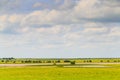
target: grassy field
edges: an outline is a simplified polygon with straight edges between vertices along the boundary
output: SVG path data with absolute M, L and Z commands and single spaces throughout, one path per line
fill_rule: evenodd
M 32 66 L 12 67 L 0 67 L 0 80 L 119 80 L 120 76 L 120 64 L 101 64 L 99 65 L 105 66 L 107 67 L 78 67 L 80 68 L 76 67 L 70 67 L 68 68 L 56 66 Z M 88 63 L 87 65 L 89 65 Z

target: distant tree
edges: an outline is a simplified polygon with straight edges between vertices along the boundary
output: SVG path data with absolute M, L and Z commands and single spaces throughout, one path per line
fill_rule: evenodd
M 110 62 L 108 59 L 107 62 Z
M 115 59 L 114 62 L 117 62 Z
M 16 63 L 16 61 L 13 61 L 13 63 Z
M 84 59 L 84 64 L 86 62 Z
M 57 63 L 60 63 L 60 60 L 58 60 Z
M 71 61 L 71 63 L 70 61 L 71 65 L 75 65 L 75 61 Z
M 92 60 L 89 60 L 89 62 L 92 62 Z
M 46 61 L 47 63 L 51 63 L 51 61 Z
M 99 61 L 102 62 L 103 62 L 103 60 Z
M 71 62 L 68 60 L 64 60 L 64 62 Z
M 39 61 L 39 63 L 42 63 L 42 61 Z
M 21 63 L 24 63 L 24 61 L 21 61 Z
M 89 60 L 86 61 L 89 62 Z
M 0 61 L 3 62 L 4 62 L 4 60 Z

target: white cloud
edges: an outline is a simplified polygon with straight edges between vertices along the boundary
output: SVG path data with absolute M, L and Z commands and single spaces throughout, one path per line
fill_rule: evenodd
M 100 2 L 102 1 L 96 0 L 80 0 L 75 7 L 71 9 L 70 7 L 69 10 L 62 10 L 64 11 L 54 9 L 50 10 L 42 10 L 34 11 L 28 14 L 9 14 L 11 15 L 5 14 L 0 16 L 0 21 L 4 24 L 0 25 L 2 26 L 1 30 L 3 30 L 4 25 L 9 26 L 9 24 L 18 24 L 17 26 L 23 27 L 22 29 L 23 31 L 23 32 L 27 31 L 27 28 L 26 27 L 39 26 L 46 24 L 53 25 L 67 24 L 71 24 L 82 23 L 83 20 L 85 22 L 85 26 L 87 24 L 89 24 L 89 28 L 91 26 L 95 26 L 93 22 L 91 25 L 91 22 L 98 21 L 100 22 L 119 21 L 120 11 L 119 12 L 120 7 L 115 7 L 117 6 L 113 7 L 109 6 L 102 3 Z M 65 0 L 65 2 L 63 5 L 65 4 L 65 7 L 68 4 L 69 6 L 69 3 L 66 3 L 66 2 L 70 2 L 72 1 Z M 110 2 L 105 1 L 104 3 L 110 4 Z M 39 5 L 41 4 L 37 3 L 35 4 Z M 25 29 L 23 29 L 24 28 L 25 26 Z M 115 1 L 114 2 L 115 4 Z M 87 22 L 89 23 L 86 23 Z
M 66 47 L 72 47 L 77 46 L 81 48 L 84 48 L 89 46 L 93 46 L 94 43 L 94 47 L 99 47 L 98 45 L 102 44 L 103 45 L 107 45 L 119 43 L 120 39 L 119 29 L 120 29 L 119 27 L 113 28 L 112 26 L 110 29 L 105 26 L 104 25 L 100 27 L 95 26 L 92 28 L 93 27 L 89 27 L 79 26 L 79 28 L 74 25 L 54 25 L 54 26 L 46 28 L 45 27 L 35 28 L 28 28 L 24 27 L 23 33 L 19 35 L 12 35 L 8 37 L 9 36 L 3 35 L 4 36 L 0 37 L 0 41 L 3 45 L 7 46 L 8 43 L 8 46 L 36 46 L 40 48 L 49 48 Z M 85 28 L 82 30 L 76 30 L 78 29 L 82 29 L 80 28 Z M 77 29 L 74 31 L 72 30 Z M 106 44 L 107 43 L 109 44 Z
M 110 36 L 118 36 L 119 39 L 120 37 L 120 26 L 116 26 L 111 29 L 111 33 Z
M 15 24 L 13 23 L 18 23 L 23 19 L 24 15 L 18 15 L 15 14 L 11 15 L 8 17 L 8 21 L 12 24 L 12 23 Z
M 74 11 L 77 16 L 79 19 L 81 18 L 85 19 L 84 18 L 87 20 L 92 20 L 90 21 L 94 20 L 92 21 L 106 22 L 119 21 L 119 18 L 118 18 L 120 15 L 119 16 L 120 12 L 120 10 L 119 12 L 120 7 L 115 6 L 113 7 L 103 4 L 102 1 L 98 0 L 91 0 L 93 1 L 89 0 L 80 0 L 76 7 L 75 6 L 75 11 Z M 110 3 L 108 4 L 112 4 L 108 1 L 105 1 Z
M 3 31 L 5 28 L 6 27 L 4 23 L 0 23 L 0 31 Z
M 7 18 L 7 15 L 3 15 L 1 16 L 0 17 L 0 21 L 2 22 L 6 22 Z
M 0 16 L 0 22 L 1 20 L 0 26 L 0 30 L 1 32 L 5 30 L 6 29 L 12 29 L 21 34 L 13 36 L 10 38 L 4 34 L 3 34 L 2 38 L 0 35 L 0 40 L 3 45 L 5 45 L 9 43 L 9 45 L 13 46 L 20 45 L 36 45 L 40 47 L 49 48 L 64 46 L 68 47 L 71 46 L 81 46 L 86 47 L 91 46 L 94 44 L 94 46 L 100 44 L 104 44 L 108 42 L 110 43 L 108 44 L 119 43 L 120 39 L 120 30 L 119 26 L 115 27 L 114 26 L 110 27 L 109 28 L 109 22 L 107 26 L 105 25 L 107 20 L 108 19 L 113 18 L 113 21 L 116 16 L 118 16 L 119 19 L 120 14 L 119 7 L 111 7 L 104 4 L 103 6 L 101 3 L 101 1 L 97 0 L 80 0 L 77 5 L 72 8 L 73 9 L 69 8 L 67 11 L 67 8 L 71 6 L 69 3 L 65 3 L 69 0 L 65 0 L 67 1 L 63 4 L 66 9 L 66 10 L 53 9 L 49 10 L 49 9 L 33 11 L 34 12 L 23 14 L 5 14 Z M 33 5 L 35 6 L 34 7 L 40 6 L 42 4 L 37 3 Z M 95 21 L 90 19 L 94 19 L 96 20 L 101 19 L 100 21 L 94 22 Z M 45 26 L 45 25 L 50 25 L 46 27 Z M 117 39 L 117 42 L 114 40 Z M 101 21 L 105 21 L 104 23 Z M 92 43 L 94 43 L 93 44 L 89 44 Z
M 50 10 L 44 10 L 38 11 L 34 11 L 27 15 L 26 16 L 22 22 L 23 25 L 25 25 L 25 24 L 30 26 L 36 24 L 40 25 L 43 24 L 48 24 L 52 25 L 57 24 L 70 24 L 81 23 L 82 21 L 87 22 L 85 21 L 95 22 L 93 21 L 100 22 L 118 22 L 120 18 L 119 19 L 120 14 L 120 10 L 119 12 L 120 7 L 112 7 L 105 5 L 102 4 L 101 1 L 97 0 L 80 0 L 77 5 L 73 8 L 69 8 L 69 10 L 62 10 L 64 11 L 54 9 Z M 64 0 L 67 1 L 69 0 Z
M 112 0 L 106 1 L 108 0 L 103 0 L 104 5 L 115 7 L 116 6 L 120 7 L 119 1 L 120 2 L 119 0 Z M 111 5 L 111 3 L 112 3 L 112 4 Z
M 102 27 L 99 28 L 97 27 L 98 28 L 92 27 L 94 28 L 88 28 L 83 31 L 86 33 L 90 33 L 88 34 L 93 33 L 102 33 L 107 32 L 107 28 L 105 27 L 100 28 Z
M 66 10 L 74 8 L 74 7 L 76 4 L 76 0 L 64 0 L 64 3 L 61 5 L 60 5 L 58 9 L 62 10 Z M 58 0 L 58 1 L 59 1 L 60 0 Z

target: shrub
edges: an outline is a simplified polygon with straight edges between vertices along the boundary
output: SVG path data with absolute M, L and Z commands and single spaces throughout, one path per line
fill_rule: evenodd
M 70 61 L 71 65 L 75 65 L 75 61 L 71 61 L 71 63 Z

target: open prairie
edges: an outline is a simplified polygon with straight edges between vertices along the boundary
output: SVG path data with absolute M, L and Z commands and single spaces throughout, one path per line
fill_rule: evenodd
M 3 65 L 0 68 L 0 80 L 118 80 L 120 77 L 120 64 L 109 64 L 105 63 L 107 64 L 82 64 L 70 65 L 72 66 L 68 65 L 63 66 L 65 65 L 60 66 L 62 65 L 36 65 L 38 64 L 34 65 L 30 64 L 25 65 L 21 64 L 0 64 L 1 65 Z M 68 67 L 65 67 L 66 66 Z

